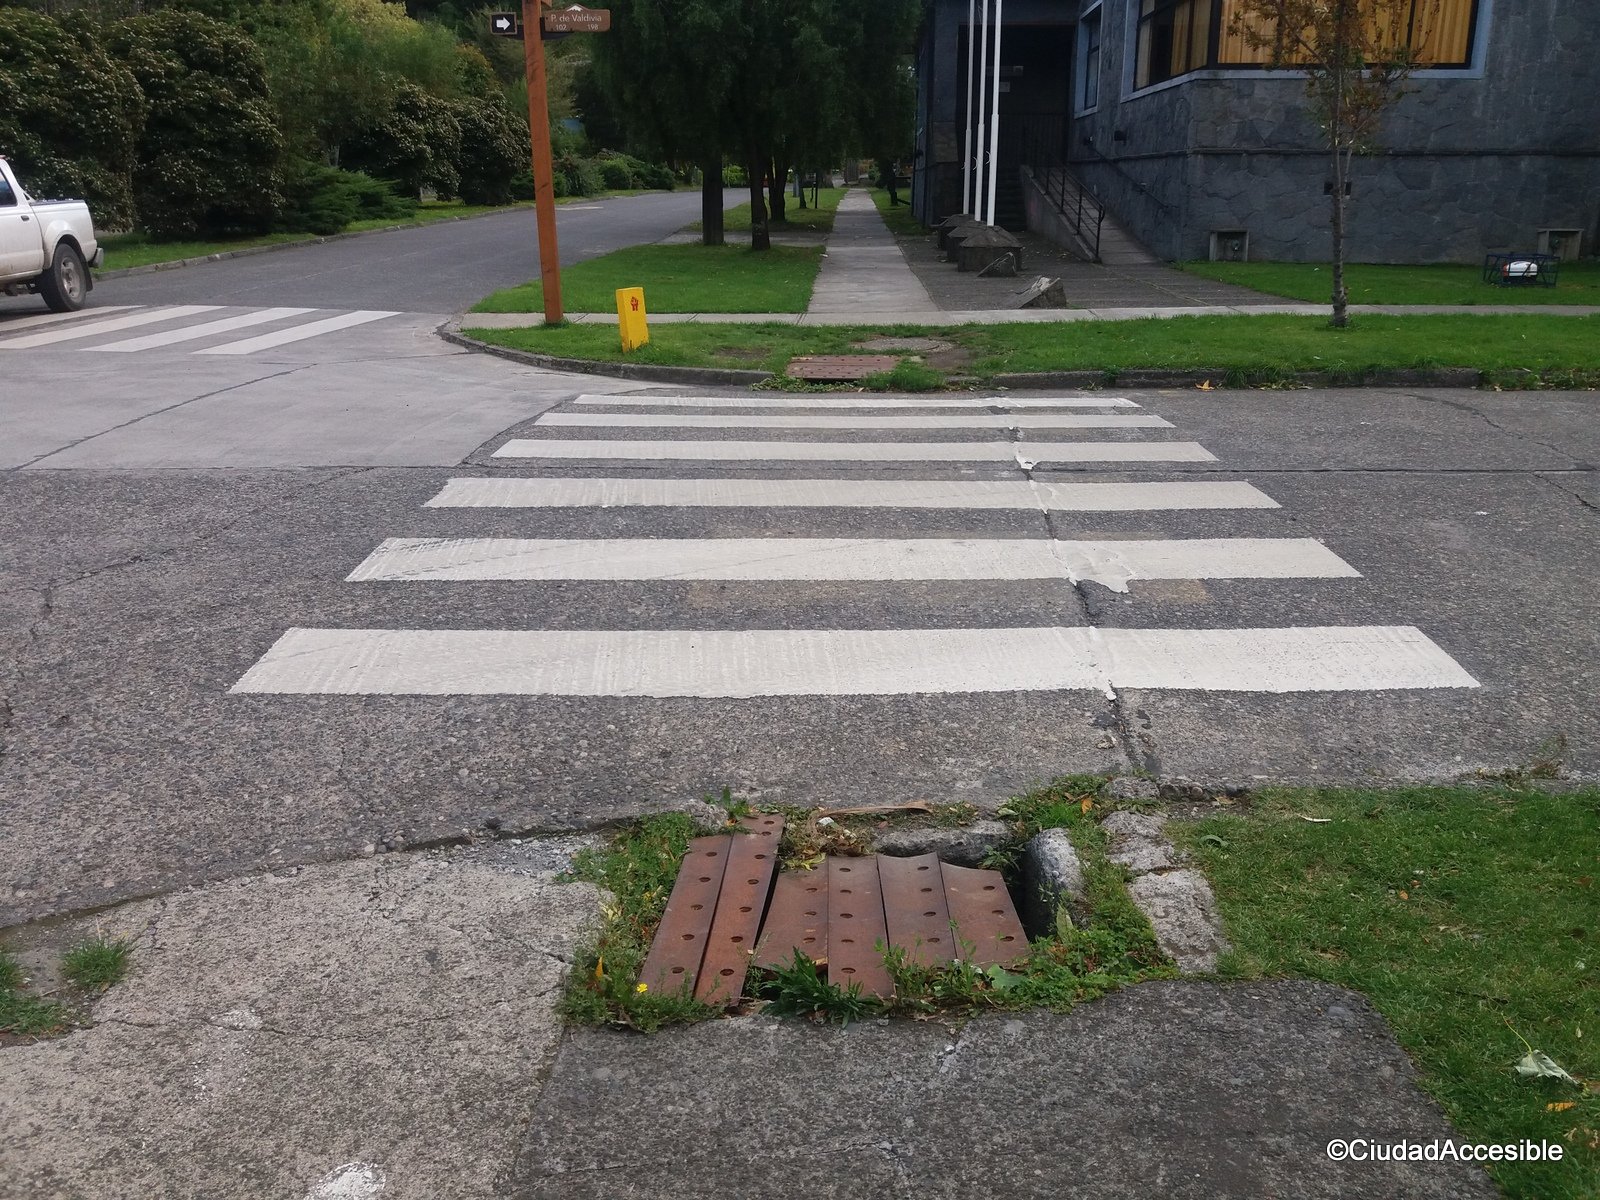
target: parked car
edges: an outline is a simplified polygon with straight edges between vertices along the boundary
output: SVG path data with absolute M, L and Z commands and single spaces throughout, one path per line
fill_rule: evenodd
M 81 310 L 93 285 L 92 269 L 101 265 L 105 256 L 97 241 L 90 213 L 85 202 L 74 200 L 45 201 L 32 199 L 19 183 L 6 159 L 0 156 L 0 290 L 9 295 L 37 292 L 55 313 Z

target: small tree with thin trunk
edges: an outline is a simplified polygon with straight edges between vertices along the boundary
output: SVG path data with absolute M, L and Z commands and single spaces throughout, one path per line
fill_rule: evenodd
M 1348 301 L 1344 270 L 1348 183 L 1353 155 L 1374 150 L 1383 114 L 1406 93 L 1405 82 L 1418 67 L 1426 65 L 1425 50 L 1438 9 L 1438 0 L 1238 0 L 1232 31 L 1253 49 L 1265 52 L 1267 67 L 1304 72 L 1312 114 L 1324 133 L 1332 162 L 1331 226 L 1333 262 L 1332 326 L 1342 328 L 1348 325 Z

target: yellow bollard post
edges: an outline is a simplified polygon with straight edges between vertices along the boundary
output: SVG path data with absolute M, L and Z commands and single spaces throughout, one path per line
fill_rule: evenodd
M 643 288 L 638 287 L 619 289 L 615 291 L 622 349 L 625 354 L 649 343 L 649 334 Z

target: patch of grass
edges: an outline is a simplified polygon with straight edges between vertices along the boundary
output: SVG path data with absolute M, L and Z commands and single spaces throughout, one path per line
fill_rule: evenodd
M 688 989 L 670 994 L 639 990 L 636 982 L 690 840 L 700 834 L 692 820 L 684 814 L 669 813 L 646 818 L 622 830 L 603 849 L 582 851 L 575 859 L 570 878 L 590 882 L 611 893 L 614 899 L 602 907 L 602 922 L 594 944 L 576 959 L 560 1009 L 567 1020 L 582 1024 L 614 1024 L 651 1032 L 666 1024 L 706 1019 L 718 1011 L 694 1000 Z
M 886 189 L 874 188 L 871 193 L 875 205 L 893 234 L 908 237 L 925 235 L 927 231 L 922 224 L 913 216 L 910 204 L 906 203 L 896 206 L 891 204 L 889 193 Z
M 87 992 L 97 993 L 105 991 L 125 977 L 132 948 L 131 943 L 123 939 L 97 937 L 86 940 L 63 954 L 63 974 L 70 983 Z
M 41 1037 L 63 1032 L 73 1024 L 71 1011 L 61 1004 L 29 994 L 24 990 L 25 978 L 21 966 L 12 955 L 0 950 L 0 1033 L 19 1038 Z
M 1460 367 L 1488 372 L 1493 382 L 1511 386 L 1600 387 L 1600 317 L 1433 315 L 1359 318 L 1346 330 L 1332 330 L 1322 318 L 1263 315 L 959 327 L 734 325 L 707 323 L 655 326 L 650 345 L 626 357 L 628 361 L 695 366 L 759 368 L 780 374 L 795 355 L 850 353 L 858 341 L 877 336 L 935 336 L 968 349 L 975 357 L 967 373 L 982 379 L 1009 372 L 1096 370 L 1110 381 L 1125 370 L 1161 368 L 1213 373 L 1216 383 L 1239 386 L 1281 382 L 1295 372 L 1322 372 L 1353 381 L 1371 372 L 1404 368 Z M 466 332 L 485 341 L 546 354 L 603 361 L 623 360 L 615 329 L 604 326 L 576 326 Z
M 1356 989 L 1368 995 L 1421 1069 L 1422 1082 L 1469 1139 L 1491 1142 L 1549 1139 L 1567 1148 L 1563 1164 L 1491 1164 L 1491 1172 L 1511 1196 L 1571 1200 L 1600 1192 L 1600 1025 L 1595 1005 L 1600 933 L 1600 791 L 1553 796 L 1501 786 L 1366 791 L 1283 790 L 1260 793 L 1249 812 L 1168 826 L 1173 838 L 1199 859 L 1211 881 L 1237 951 L 1222 966 L 1235 977 L 1304 976 Z M 1511 1067 L 1529 1047 L 1546 1053 L 1588 1087 L 1518 1076 Z
M 776 246 L 758 253 L 739 246 L 665 245 L 654 244 L 626 248 L 562 270 L 563 301 L 570 312 L 616 312 L 615 290 L 626 287 L 644 287 L 647 309 L 653 313 L 682 312 L 783 313 L 805 311 L 820 263 L 821 247 Z M 543 306 L 542 284 L 536 280 L 520 286 L 496 292 L 474 307 L 474 312 L 538 312 Z M 655 341 L 662 326 L 650 331 Z
M 868 391 L 921 392 L 941 390 L 947 382 L 946 373 L 919 363 L 902 360 L 891 371 L 874 373 L 861 380 L 861 386 Z
M 846 190 L 838 188 L 820 188 L 816 207 L 810 206 L 810 192 L 807 188 L 807 208 L 799 209 L 799 202 L 792 194 L 787 197 L 784 221 L 769 221 L 769 231 L 776 232 L 805 230 L 816 232 L 831 232 L 834 225 L 836 210 Z M 724 230 L 726 234 L 749 233 L 751 226 L 751 205 L 747 202 L 724 210 Z M 699 232 L 703 227 L 703 222 L 695 221 L 684 228 L 689 231 Z
M 843 987 L 824 979 L 817 964 L 796 949 L 792 962 L 770 973 L 761 990 L 768 1001 L 768 1007 L 775 1015 L 801 1017 L 823 1022 L 835 1022 L 844 1025 L 884 1011 L 884 1004 L 874 996 L 864 995 L 859 981 Z
M 1351 304 L 1415 305 L 1508 305 L 1541 304 L 1600 305 L 1600 261 L 1561 263 L 1557 287 L 1504 287 L 1483 283 L 1480 265 L 1416 265 L 1346 264 L 1346 284 Z M 1267 262 L 1235 263 L 1185 262 L 1178 265 L 1190 273 L 1272 294 L 1315 303 L 1329 303 L 1332 289 L 1331 265 Z

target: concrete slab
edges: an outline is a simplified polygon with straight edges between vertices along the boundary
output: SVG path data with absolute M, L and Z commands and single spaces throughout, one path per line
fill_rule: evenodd
M 1454 1134 L 1378 1015 L 1356 994 L 1318 983 L 1278 982 L 1247 985 L 1156 983 L 1129 989 L 1066 1014 L 986 1015 L 956 1032 L 934 1024 L 875 1021 L 841 1030 L 757 1017 L 715 1022 L 646 1038 L 584 1030 L 566 1039 L 536 1109 L 507 1193 L 522 1200 L 723 1197 L 969 1197 L 1129 1200 L 1280 1196 L 1333 1200 L 1352 1196 L 1450 1200 L 1499 1195 L 1481 1170 L 1455 1163 L 1334 1163 L 1324 1151 L 1331 1138 L 1444 1139 Z
M 244 878 L 121 908 L 97 922 L 109 934 L 130 936 L 135 945 L 131 975 L 97 1003 L 94 1027 L 59 1039 L 5 1049 L 0 1086 L 0 1194 L 32 1200 L 100 1200 L 105 1197 L 311 1198 L 465 1198 L 491 1195 L 511 1168 L 516 1144 L 559 1036 L 554 1009 L 576 944 L 597 918 L 598 894 L 590 885 L 554 882 L 574 848 L 571 842 L 363 860 Z M 66 942 L 86 928 L 80 923 L 32 933 Z

